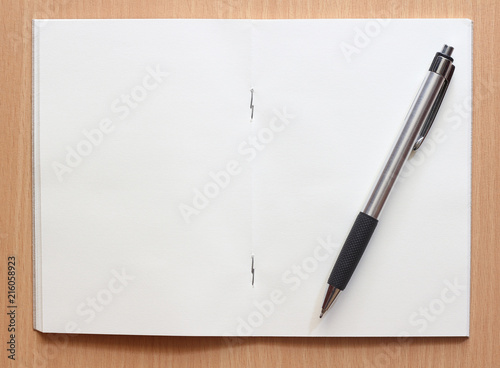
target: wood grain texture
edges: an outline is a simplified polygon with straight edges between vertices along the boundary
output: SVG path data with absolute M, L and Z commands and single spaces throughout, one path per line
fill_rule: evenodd
M 498 61 L 500 4 L 497 0 L 474 1 L 457 0 L 441 1 L 409 1 L 359 0 L 350 2 L 337 0 L 257 0 L 248 2 L 236 0 L 144 0 L 93 0 L 85 1 L 63 0 L 0 0 L 0 66 L 0 113 L 1 121 L 0 148 L 0 261 L 1 265 L 0 286 L 2 316 L 0 320 L 1 350 L 0 367 L 227 367 L 301 367 L 305 366 L 380 367 L 500 367 L 500 249 L 500 226 L 496 223 L 500 212 L 500 141 L 499 86 L 500 69 Z M 68 335 L 41 334 L 32 330 L 31 183 L 31 18 L 384 18 L 469 18 L 474 20 L 474 74 L 473 125 L 471 338 L 412 338 L 405 340 L 394 338 L 253 338 L 230 340 L 219 338 L 155 337 Z M 17 361 L 7 360 L 7 276 L 6 267 L 9 254 L 17 258 Z

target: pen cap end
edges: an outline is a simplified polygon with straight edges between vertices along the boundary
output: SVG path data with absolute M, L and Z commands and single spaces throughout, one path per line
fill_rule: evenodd
M 451 55 L 453 52 L 454 48 L 451 46 L 445 44 L 442 49 L 441 53 L 447 56 L 451 56 Z

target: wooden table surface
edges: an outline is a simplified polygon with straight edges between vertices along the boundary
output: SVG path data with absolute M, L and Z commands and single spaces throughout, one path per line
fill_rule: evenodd
M 0 282 L 2 314 L 0 318 L 1 352 L 0 367 L 219 367 L 302 367 L 306 366 L 371 367 L 500 367 L 500 227 L 497 223 L 500 207 L 500 124 L 498 91 L 500 72 L 499 52 L 496 48 L 500 46 L 500 4 L 499 0 L 469 1 L 464 0 L 430 1 L 362 0 L 353 1 L 329 0 L 257 0 L 251 1 L 229 0 L 99 0 L 78 1 L 72 0 L 0 0 L 1 29 L 0 34 L 0 113 L 2 130 L 0 136 L 0 253 L 1 271 Z M 392 18 L 471 18 L 474 22 L 474 65 L 472 207 L 472 254 L 470 338 L 412 338 L 405 340 L 394 338 L 251 338 L 232 340 L 221 338 L 152 337 L 42 334 L 34 331 L 32 317 L 31 121 L 31 19 L 55 18 Z M 7 304 L 7 259 L 10 255 L 17 258 L 17 276 L 16 361 L 8 359 L 9 319 L 5 312 Z

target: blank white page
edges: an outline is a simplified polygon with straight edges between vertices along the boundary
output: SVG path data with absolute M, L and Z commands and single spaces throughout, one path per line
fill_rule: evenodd
M 471 138 L 471 22 L 463 20 L 309 20 L 258 21 L 254 22 L 253 82 L 256 93 L 257 132 L 272 125 L 273 110 L 285 108 L 292 117 L 289 125 L 268 144 L 254 165 L 254 245 L 260 298 L 264 298 L 274 289 L 281 291 L 287 300 L 253 332 L 258 335 L 371 336 L 456 336 L 468 336 L 469 290 Z M 407 164 L 380 217 L 378 226 L 351 280 L 332 308 L 322 319 L 318 318 L 332 267 L 356 216 L 361 210 L 399 132 L 406 114 L 435 54 L 445 44 L 453 45 L 456 70 L 438 116 L 422 147 Z
M 231 172 L 239 171 L 224 190 L 211 184 L 234 158 L 237 146 L 249 133 L 250 108 L 250 24 L 245 22 L 213 21 L 114 20 L 110 21 L 65 21 L 35 22 L 37 53 L 36 85 L 39 96 L 39 161 L 41 176 L 41 242 L 38 249 L 42 262 L 39 277 L 41 292 L 39 307 L 43 313 L 40 328 L 46 332 L 65 332 L 68 325 L 84 333 L 220 335 L 225 327 L 249 301 L 251 283 L 250 184 L 248 168 L 230 166 Z M 72 168 L 65 160 L 72 150 L 86 154 L 87 147 L 91 152 Z M 95 133 L 105 118 L 111 127 L 109 133 Z M 54 162 L 70 167 L 69 173 L 53 169 Z M 96 144 L 87 145 L 89 132 L 94 132 Z

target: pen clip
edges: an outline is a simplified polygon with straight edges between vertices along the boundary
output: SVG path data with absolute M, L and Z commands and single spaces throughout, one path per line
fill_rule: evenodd
M 429 69 L 429 72 L 433 72 L 439 74 L 444 78 L 444 82 L 434 102 L 428 115 L 416 140 L 413 147 L 413 151 L 418 150 L 421 146 L 427 135 L 436 117 L 454 72 L 453 60 L 451 57 L 454 48 L 445 44 L 442 51 L 437 53 Z
M 435 119 L 447 90 L 449 83 L 450 82 L 446 81 L 445 82 L 439 93 L 421 130 L 413 147 L 413 152 L 419 149 L 426 137 Z

